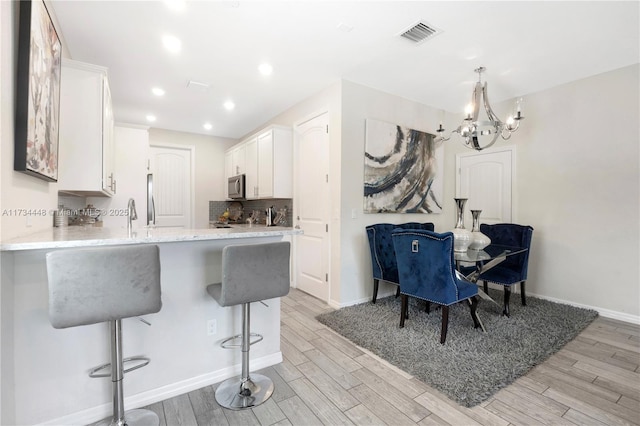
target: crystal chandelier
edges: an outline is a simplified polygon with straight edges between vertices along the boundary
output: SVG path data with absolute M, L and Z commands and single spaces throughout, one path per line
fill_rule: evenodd
M 445 130 L 441 122 L 437 130 L 440 142 L 449 140 L 454 133 L 458 133 L 462 138 L 462 142 L 469 148 L 480 151 L 493 145 L 500 135 L 505 141 L 510 138 L 512 133 L 516 131 L 519 127 L 520 121 L 524 118 L 521 114 L 521 97 L 517 100 L 516 105 L 515 114 L 509 116 L 505 122 L 501 121 L 493 111 L 489 103 L 487 92 L 487 83 L 482 84 L 481 75 L 486 69 L 485 67 L 479 67 L 474 70 L 478 75 L 478 81 L 475 86 L 472 97 L 472 101 L 465 109 L 465 118 L 458 128 L 452 131 L 448 137 L 444 137 Z M 488 120 L 479 120 L 480 104 L 483 103 L 486 114 Z

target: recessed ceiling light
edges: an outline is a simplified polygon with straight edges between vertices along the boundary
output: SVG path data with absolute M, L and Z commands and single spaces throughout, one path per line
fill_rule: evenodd
M 211 130 L 213 126 L 212 125 L 211 123 L 205 123 L 203 126 L 205 130 Z
M 162 40 L 164 47 L 172 53 L 176 53 L 180 52 L 181 48 L 181 42 L 177 37 L 170 35 L 166 35 L 162 37 Z
M 235 104 L 231 101 L 226 101 L 224 104 L 225 109 L 229 110 L 230 111 L 234 109 L 235 108 Z
M 181 11 L 185 9 L 185 1 L 183 0 L 165 0 L 164 2 L 167 7 L 171 10 L 176 11 Z
M 166 93 L 165 92 L 162 88 L 158 87 L 153 87 L 152 89 L 152 93 L 157 96 L 162 96 Z
M 266 75 L 271 75 L 273 71 L 273 67 L 269 64 L 268 63 L 264 63 L 260 65 L 259 65 L 258 69 L 261 74 Z
M 155 122 L 157 119 L 155 115 L 149 114 L 146 116 L 146 120 L 150 122 Z

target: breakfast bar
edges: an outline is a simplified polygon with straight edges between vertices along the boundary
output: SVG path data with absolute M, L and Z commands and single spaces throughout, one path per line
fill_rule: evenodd
M 126 329 L 123 345 L 125 357 L 143 355 L 152 359 L 149 365 L 128 374 L 123 383 L 126 409 L 149 405 L 232 377 L 240 372 L 241 352 L 219 348 L 220 341 L 241 331 L 241 307 L 221 307 L 207 294 L 206 286 L 221 279 L 221 254 L 224 246 L 289 240 L 301 231 L 294 228 L 239 225 L 231 228 L 211 229 L 179 229 L 141 228 L 128 234 L 126 229 L 81 227 L 56 228 L 2 242 L 0 252 L 2 265 L 1 290 L 0 359 L 2 379 L 1 396 L 2 424 L 88 424 L 108 416 L 111 411 L 111 384 L 109 378 L 93 379 L 86 374 L 91 368 L 109 362 L 108 323 L 54 330 L 49 321 L 46 253 L 69 248 L 140 244 L 157 244 L 160 252 L 162 305 L 160 312 L 143 317 L 151 326 L 135 318 L 124 319 L 122 327 Z M 260 369 L 281 362 L 280 341 L 280 299 L 272 299 L 252 307 L 253 331 L 264 335 L 264 341 L 251 349 L 252 369 Z

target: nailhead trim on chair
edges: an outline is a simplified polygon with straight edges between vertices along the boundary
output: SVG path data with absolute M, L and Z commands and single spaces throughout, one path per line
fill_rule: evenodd
M 409 231 L 403 231 L 402 234 L 407 235 L 414 235 L 431 239 L 439 241 L 444 241 L 448 239 L 453 239 L 452 235 L 447 236 L 443 238 L 438 238 L 431 235 L 419 234 Z M 459 293 L 458 288 L 454 281 L 451 281 L 451 283 L 454 287 L 455 289 L 456 299 L 459 299 Z M 442 305 L 446 306 L 450 306 L 444 304 L 440 302 L 431 301 L 431 302 Z M 455 270 L 454 264 L 450 264 L 451 267 Z M 402 295 L 402 291 L 401 289 L 401 293 Z M 425 300 L 427 299 L 422 299 Z
M 376 262 L 378 266 L 378 267 L 382 273 L 384 272 L 384 268 L 382 266 L 378 257 L 378 253 L 377 250 L 374 250 L 374 254 Z M 376 241 L 377 240 L 376 235 L 376 230 L 375 228 L 371 228 L 372 231 L 374 236 L 374 241 Z M 384 280 L 384 276 L 380 279 Z

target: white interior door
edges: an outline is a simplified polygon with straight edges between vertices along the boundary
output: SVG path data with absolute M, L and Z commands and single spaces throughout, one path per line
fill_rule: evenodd
M 474 153 L 456 155 L 456 168 L 458 172 L 456 183 L 456 193 L 458 197 L 469 198 L 465 207 L 465 227 L 470 230 L 472 225 L 470 210 L 482 210 L 480 217 L 480 223 L 510 223 L 512 219 L 512 194 L 515 147 L 507 147 L 503 149 Z
M 295 170 L 295 208 L 294 212 L 296 225 L 303 230 L 304 234 L 295 237 L 295 275 L 297 288 L 325 301 L 329 300 L 329 235 L 328 231 L 330 199 L 328 179 L 329 157 L 328 112 L 295 126 L 294 166 Z
M 192 223 L 192 149 L 187 147 L 183 148 L 179 147 L 151 146 L 150 171 L 153 175 L 153 194 L 155 206 L 156 227 L 173 227 L 190 228 Z

